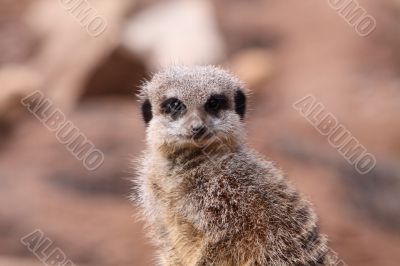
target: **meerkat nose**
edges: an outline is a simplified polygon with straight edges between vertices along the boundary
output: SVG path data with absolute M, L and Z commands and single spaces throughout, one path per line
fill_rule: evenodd
M 206 127 L 202 125 L 200 126 L 192 126 L 192 133 L 194 137 L 195 139 L 196 137 L 196 139 L 201 137 L 206 131 Z

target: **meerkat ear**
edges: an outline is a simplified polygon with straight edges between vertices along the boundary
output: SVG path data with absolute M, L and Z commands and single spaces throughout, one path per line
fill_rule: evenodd
M 238 115 L 243 119 L 245 115 L 246 109 L 246 96 L 242 90 L 240 89 L 238 89 L 235 94 L 234 98 L 235 106 L 235 110 Z
M 149 99 L 147 99 L 143 102 L 141 110 L 142 112 L 142 116 L 146 125 L 150 122 L 153 116 L 152 111 L 152 107 L 150 102 Z

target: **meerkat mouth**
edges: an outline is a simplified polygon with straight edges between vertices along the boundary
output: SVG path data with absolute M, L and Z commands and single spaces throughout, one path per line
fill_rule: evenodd
M 179 140 L 184 142 L 185 143 L 189 144 L 193 144 L 196 146 L 206 146 L 211 142 L 213 142 L 213 137 L 216 135 L 211 132 L 205 132 L 207 131 L 199 133 L 198 134 L 184 135 L 179 136 Z

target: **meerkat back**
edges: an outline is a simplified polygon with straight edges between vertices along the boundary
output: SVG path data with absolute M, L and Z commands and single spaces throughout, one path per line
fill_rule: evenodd
M 140 95 L 143 119 L 146 125 L 146 149 L 137 168 L 139 174 L 136 180 L 137 194 L 134 198 L 143 211 L 143 216 L 148 226 L 146 230 L 157 249 L 157 263 L 162 266 L 171 265 L 193 266 L 208 265 L 222 266 L 291 265 L 338 265 L 338 260 L 333 251 L 328 248 L 326 238 L 320 234 L 317 218 L 309 203 L 301 197 L 272 162 L 267 161 L 246 146 L 244 123 L 246 108 L 247 91 L 239 79 L 223 69 L 211 66 L 181 67 L 169 68 L 158 73 L 149 81 L 142 86 Z

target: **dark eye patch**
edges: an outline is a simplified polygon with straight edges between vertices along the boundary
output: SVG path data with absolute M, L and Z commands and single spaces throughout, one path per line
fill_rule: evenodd
M 226 96 L 223 94 L 214 94 L 208 99 L 205 105 L 205 111 L 213 115 L 217 115 L 221 110 L 225 110 L 229 108 L 228 100 Z
M 235 99 L 235 110 L 236 112 L 240 117 L 242 119 L 244 118 L 246 110 L 246 95 L 241 90 L 237 90 L 235 94 L 234 101 Z
M 150 122 L 153 116 L 152 111 L 152 107 L 150 102 L 149 99 L 147 99 L 143 102 L 142 106 L 141 111 L 142 109 L 142 116 L 144 121 L 146 125 Z
M 178 118 L 180 116 L 185 113 L 186 109 L 185 103 L 184 105 L 183 102 L 178 99 L 174 97 L 173 97 L 164 101 L 161 105 L 162 114 L 163 113 L 169 115 L 174 119 Z

